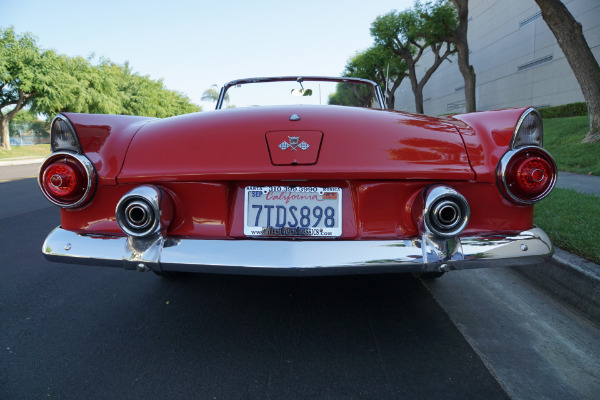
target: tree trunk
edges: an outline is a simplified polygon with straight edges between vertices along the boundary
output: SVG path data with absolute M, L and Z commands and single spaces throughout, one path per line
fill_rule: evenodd
M 462 74 L 465 86 L 464 90 L 465 94 L 466 112 L 476 112 L 476 78 L 474 69 L 469 60 L 469 49 L 467 37 L 468 25 L 468 0 L 451 0 L 457 10 L 459 23 L 454 33 L 455 43 L 458 54 L 458 62 L 459 70 Z
M 407 59 L 408 69 L 408 73 L 414 97 L 415 103 L 415 107 L 416 113 L 424 114 L 423 98 L 422 91 L 422 87 L 419 83 L 416 76 L 416 65 L 413 63 L 408 63 Z
M 9 120 L 7 116 L 0 116 L 1 136 L 1 148 L 5 150 L 11 150 L 9 132 Z
M 560 0 L 535 0 L 541 11 L 544 20 L 554 35 L 577 79 L 588 107 L 590 129 L 583 141 L 585 143 L 600 142 L 600 68 L 584 37 L 581 24 L 575 20 L 572 15 Z
M 18 112 L 26 106 L 30 98 L 30 95 L 26 94 L 23 90 L 19 90 L 19 98 L 16 103 L 8 103 L 11 104 L 15 104 L 14 108 L 6 114 L 2 113 L 0 108 L 0 116 L 1 138 L 2 139 L 1 148 L 7 150 L 11 150 L 9 132 L 9 122 L 16 116 Z
M 386 99 L 386 105 L 387 109 L 392 110 L 394 109 L 395 103 L 395 96 L 393 92 L 389 92 Z

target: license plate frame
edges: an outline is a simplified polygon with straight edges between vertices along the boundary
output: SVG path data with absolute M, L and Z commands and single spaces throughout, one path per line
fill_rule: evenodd
M 278 238 L 283 237 L 306 238 L 336 238 L 342 236 L 342 189 L 338 187 L 296 186 L 247 186 L 244 190 L 244 235 L 252 237 L 261 237 Z

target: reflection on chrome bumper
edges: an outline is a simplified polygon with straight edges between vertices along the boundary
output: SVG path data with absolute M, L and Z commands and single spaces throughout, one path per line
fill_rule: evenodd
M 270 240 L 266 239 L 222 240 L 167 239 L 158 236 L 144 240 L 112 236 L 82 235 L 57 227 L 47 238 L 43 246 L 43 253 L 48 260 L 56 262 L 126 267 L 125 269 L 178 271 L 259 275 L 329 275 L 367 273 L 442 271 L 458 269 L 536 264 L 544 261 L 553 254 L 553 248 L 546 234 L 538 228 L 510 235 L 486 235 L 441 241 L 426 235 L 410 240 L 373 241 L 307 240 Z

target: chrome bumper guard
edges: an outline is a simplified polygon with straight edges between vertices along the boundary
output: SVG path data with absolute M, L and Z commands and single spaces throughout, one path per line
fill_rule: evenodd
M 546 234 L 541 229 L 536 228 L 510 235 L 487 235 L 446 239 L 426 235 L 410 240 L 371 241 L 315 240 L 281 240 L 261 239 L 225 240 L 165 239 L 159 235 L 146 239 L 137 239 L 129 237 L 82 235 L 57 227 L 47 238 L 43 246 L 43 253 L 48 260 L 56 262 L 124 267 L 141 271 L 173 271 L 257 275 L 301 276 L 334 275 L 404 272 L 433 272 L 497 266 L 531 265 L 546 261 L 553 253 L 553 248 Z

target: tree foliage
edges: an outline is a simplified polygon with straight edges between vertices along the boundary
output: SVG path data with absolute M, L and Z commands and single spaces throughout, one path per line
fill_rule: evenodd
M 38 105 L 45 106 L 59 106 L 61 98 L 65 95 L 63 83 L 69 78 L 66 74 L 60 70 L 57 55 L 51 51 L 43 51 L 38 48 L 35 38 L 29 34 L 17 35 L 12 27 L 8 29 L 0 29 L 0 123 L 2 135 L 2 148 L 10 149 L 8 122 L 20 111 L 25 107 L 29 106 L 33 108 Z
M 336 92 L 329 95 L 328 104 L 331 105 L 339 105 L 359 107 L 370 107 L 373 102 L 374 96 L 374 92 L 367 85 L 342 82 L 336 85 Z
M 201 101 L 213 102 L 217 102 L 221 93 L 217 84 L 213 84 L 210 88 L 206 89 L 202 94 Z M 230 97 L 228 91 L 225 95 L 224 100 L 225 104 L 225 108 L 236 108 L 230 105 Z
M 201 110 L 186 95 L 166 88 L 161 80 L 153 80 L 148 76 L 143 76 L 133 72 L 128 63 L 121 65 L 116 64 L 107 59 L 101 59 L 95 64 L 92 59 L 59 55 L 53 51 L 40 49 L 34 36 L 28 33 L 18 35 L 12 28 L 0 29 L 0 122 L 2 129 L 2 148 L 10 149 L 8 122 L 12 119 L 24 108 L 30 108 L 32 112 L 50 117 L 59 112 L 71 112 L 134 115 L 164 117 L 193 112 Z
M 384 91 L 387 109 L 393 109 L 395 102 L 395 93 L 402 81 L 407 75 L 407 69 L 406 62 L 402 59 L 398 57 L 388 48 L 380 45 L 376 45 L 362 52 L 356 53 L 347 63 L 343 74 L 344 76 L 362 78 L 372 80 L 378 84 Z
M 400 12 L 395 10 L 377 18 L 371 25 L 371 32 L 376 44 L 387 48 L 406 62 L 408 74 L 415 99 L 415 105 L 417 113 L 423 113 L 423 88 L 431 76 L 444 60 L 456 52 L 456 47 L 448 34 L 448 29 L 455 29 L 458 23 L 456 10 L 453 5 L 443 0 L 437 0 L 433 2 L 421 3 L 417 1 L 413 8 Z M 416 65 L 427 49 L 431 50 L 434 56 L 433 64 L 428 68 L 423 76 L 418 79 L 416 71 Z

